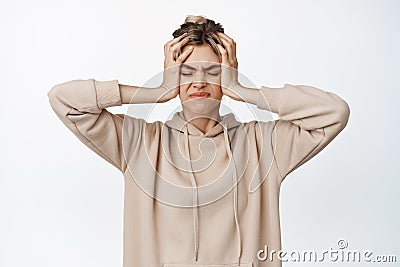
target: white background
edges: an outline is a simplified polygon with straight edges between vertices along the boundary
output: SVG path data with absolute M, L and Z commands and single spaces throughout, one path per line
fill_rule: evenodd
M 350 250 L 371 250 L 374 254 L 395 255 L 400 262 L 399 169 L 399 84 L 399 41 L 400 2 L 394 1 L 127 1 L 0 1 L 1 130 L 0 209 L 0 267 L 29 266 L 35 267 L 56 266 L 122 266 L 123 178 L 119 171 L 83 145 L 62 123 L 53 112 L 48 102 L 47 93 L 53 85 L 75 79 L 119 80 L 122 84 L 141 85 L 163 69 L 163 46 L 188 15 L 203 15 L 222 24 L 226 33 L 236 41 L 239 70 L 257 86 L 281 87 L 284 83 L 312 85 L 337 94 L 348 102 L 351 112 L 348 125 L 322 152 L 287 177 L 282 185 L 280 198 L 281 210 L 282 242 L 284 250 L 313 250 L 320 252 L 331 247 L 337 249 L 337 239 L 347 239 Z M 325 261 L 319 266 L 348 266 L 349 263 L 332 263 Z M 287 262 L 283 266 L 309 266 L 310 263 Z

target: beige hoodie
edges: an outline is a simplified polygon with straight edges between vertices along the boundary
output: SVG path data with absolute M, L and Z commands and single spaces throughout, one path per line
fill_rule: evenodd
M 107 106 L 121 106 L 121 101 L 118 80 L 104 81 L 90 79 L 71 81 L 55 85 L 48 93 L 51 106 L 64 124 L 87 146 L 121 171 L 125 180 L 124 206 L 123 267 L 167 267 L 212 266 L 216 267 L 243 266 L 281 266 L 281 261 L 276 253 L 270 257 L 271 250 L 279 251 L 281 247 L 279 208 L 279 195 L 281 183 L 287 175 L 313 157 L 331 142 L 347 124 L 350 112 L 348 104 L 337 95 L 311 86 L 286 84 L 281 88 L 261 87 L 257 107 L 279 114 L 279 120 L 265 122 L 261 121 L 239 122 L 232 113 L 220 116 L 217 124 L 205 134 L 191 124 L 187 124 L 181 111 L 175 113 L 172 118 L 163 123 L 159 121 L 152 122 L 122 114 L 114 114 L 106 110 Z

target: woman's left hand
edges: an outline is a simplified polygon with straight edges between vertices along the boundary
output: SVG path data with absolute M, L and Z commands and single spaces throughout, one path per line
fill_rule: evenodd
M 239 96 L 240 89 L 242 88 L 238 80 L 238 64 L 236 56 L 236 45 L 235 41 L 224 33 L 218 32 L 218 35 L 223 43 L 224 47 L 220 44 L 217 45 L 222 56 L 221 69 L 221 85 L 222 93 L 230 97 L 235 100 L 243 101 Z

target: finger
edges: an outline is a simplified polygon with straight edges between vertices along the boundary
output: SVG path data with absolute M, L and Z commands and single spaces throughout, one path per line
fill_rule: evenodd
M 226 38 L 229 38 L 227 42 L 229 43 L 229 44 L 228 48 L 229 46 L 228 52 L 230 56 L 230 57 L 234 64 L 237 60 L 236 55 L 236 45 L 234 41 L 228 37 L 222 37 L 222 40 L 226 40 Z
M 232 53 L 230 54 L 232 54 L 235 60 L 236 60 L 236 42 L 234 40 L 224 33 L 218 32 L 219 36 L 221 40 L 225 40 L 229 43 L 232 48 L 231 47 Z
M 217 33 L 222 37 L 224 37 L 227 41 L 233 45 L 236 45 L 235 41 L 225 33 L 219 32 Z
M 222 38 L 221 39 L 222 41 L 226 51 L 227 51 L 227 56 L 229 64 L 230 65 L 234 66 L 235 64 L 235 56 L 233 52 L 232 46 L 226 39 Z
M 170 47 L 170 51 L 171 50 L 174 52 L 185 45 L 186 43 L 190 41 L 189 37 L 187 36 L 181 40 L 177 43 L 176 43 Z
M 187 38 L 183 39 L 180 43 L 178 43 L 172 47 L 171 48 L 171 54 L 173 55 L 173 59 L 176 60 L 177 57 L 181 54 L 183 49 L 182 47 L 183 47 L 190 41 L 189 38 Z
M 170 47 L 175 44 L 179 42 L 184 38 L 185 38 L 188 33 L 186 32 L 181 35 L 173 39 L 166 43 L 165 47 L 169 48 Z
M 194 47 L 192 46 L 190 47 L 183 52 L 176 60 L 177 63 L 181 63 L 185 61 L 187 57 L 191 54 L 194 49 Z
M 182 40 L 175 44 L 170 47 L 169 50 L 171 57 L 174 61 L 176 58 L 177 53 L 178 55 L 178 50 L 179 50 L 189 42 L 190 40 L 188 36 L 182 39 Z
M 188 32 L 186 32 L 170 41 L 167 42 L 164 46 L 164 54 L 166 57 L 169 53 L 170 54 L 170 47 L 176 43 L 181 41 L 182 39 L 186 37 L 187 33 Z M 173 54 L 171 58 L 171 55 L 170 55 L 170 59 L 174 60 L 173 59 Z
M 237 69 L 238 68 L 238 64 L 236 54 L 236 47 L 235 45 L 231 45 L 226 39 L 226 37 L 221 35 L 220 38 L 226 49 L 228 54 L 228 57 L 230 65 L 231 66 Z
M 217 44 L 217 46 L 221 54 L 222 60 L 222 64 L 229 65 L 228 61 L 228 57 L 227 52 L 222 46 L 221 44 Z

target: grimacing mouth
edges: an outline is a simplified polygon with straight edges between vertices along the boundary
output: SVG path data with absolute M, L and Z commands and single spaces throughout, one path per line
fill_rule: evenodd
M 189 93 L 189 98 L 208 98 L 210 95 L 210 93 L 201 91 L 197 91 L 199 92 L 194 92 L 190 94 Z

